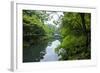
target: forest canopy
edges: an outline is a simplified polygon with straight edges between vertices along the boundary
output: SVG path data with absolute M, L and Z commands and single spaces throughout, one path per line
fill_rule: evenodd
M 38 50 L 41 48 L 41 50 L 45 48 L 48 44 L 48 42 L 55 40 L 59 40 L 61 44 L 56 48 L 55 47 L 55 52 L 58 54 L 59 58 L 59 60 L 73 60 L 90 59 L 91 57 L 91 13 L 87 13 L 71 12 L 66 12 L 48 11 L 30 10 L 23 10 L 23 62 L 39 61 L 40 58 L 40 56 L 39 59 L 34 59 L 33 61 L 33 56 L 34 58 L 38 57 L 39 55 L 34 56 L 36 53 L 33 51 L 35 51 L 39 54 Z M 28 49 L 31 48 L 33 49 Z

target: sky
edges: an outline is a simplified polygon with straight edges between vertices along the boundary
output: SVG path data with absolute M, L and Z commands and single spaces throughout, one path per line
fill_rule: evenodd
M 55 25 L 53 26 L 59 27 L 59 24 L 57 25 L 52 22 L 54 21 L 58 21 L 60 16 L 62 15 L 63 17 L 63 12 L 51 12 L 49 11 L 45 13 L 50 14 L 49 16 L 50 20 L 49 20 L 44 23 L 51 25 Z

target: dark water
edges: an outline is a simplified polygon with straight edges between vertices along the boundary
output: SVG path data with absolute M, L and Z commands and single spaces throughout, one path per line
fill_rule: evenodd
M 23 62 L 36 62 L 40 61 L 40 60 L 44 54 L 45 52 L 44 47 L 45 49 L 48 43 L 47 41 L 42 42 L 42 40 L 40 43 L 36 43 L 36 44 L 31 46 L 27 48 L 24 48 L 23 51 Z M 42 52 L 44 53 L 41 53 Z
M 57 61 L 58 60 L 58 56 L 55 52 L 55 48 L 59 45 L 60 45 L 60 41 L 54 38 L 55 39 L 43 41 L 39 42 L 41 43 L 36 43 L 36 44 L 31 46 L 27 48 L 24 48 L 23 51 L 23 62 L 26 62 L 24 63 L 29 62 L 34 62 L 47 61 Z

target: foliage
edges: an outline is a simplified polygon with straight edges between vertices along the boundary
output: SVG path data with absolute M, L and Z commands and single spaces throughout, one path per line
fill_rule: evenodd
M 38 50 L 41 50 L 46 47 L 47 44 L 49 40 L 54 39 L 53 37 L 58 36 L 60 36 L 57 38 L 61 40 L 61 44 L 55 49 L 56 52 L 59 56 L 60 57 L 59 60 L 73 60 L 86 59 L 90 59 L 91 57 L 91 49 L 90 45 L 91 39 L 91 15 L 90 13 L 86 13 L 70 12 L 63 12 L 63 14 L 59 16 L 57 13 L 58 12 L 50 12 L 34 10 L 23 10 L 23 46 L 24 50 L 23 51 L 24 61 L 30 61 L 34 60 L 31 58 L 35 57 L 35 58 L 39 56 L 39 55 L 34 56 L 37 53 L 39 54 Z M 53 20 L 53 24 L 56 24 L 54 25 L 44 22 L 49 21 L 53 19 L 53 16 L 49 17 L 51 15 L 49 14 L 54 15 L 54 14 L 58 15 L 59 17 L 58 20 Z M 54 26 L 59 25 L 60 27 L 58 28 Z M 28 60 L 28 57 L 30 57 L 30 60 Z M 34 52 L 35 50 L 36 52 Z M 30 56 L 31 54 L 32 56 Z M 41 49 L 38 49 L 39 48 Z
M 91 20 L 90 22 L 91 17 L 90 13 L 79 13 L 69 12 L 65 12 L 63 17 L 62 20 L 62 24 L 60 28 L 60 32 L 62 37 L 63 37 L 63 39 L 60 46 L 57 48 L 56 47 L 56 51 L 59 55 L 60 57 L 61 55 L 60 60 L 73 60 L 77 59 L 75 60 L 80 59 L 89 59 L 91 58 L 90 51 L 91 50 L 90 47 L 90 37 L 91 39 L 90 32 L 91 27 L 90 29 L 90 24 Z M 59 52 L 61 48 L 62 50 L 63 48 L 64 52 L 60 53 Z M 86 28 L 86 29 L 84 28 L 85 26 Z M 65 53 L 65 54 L 62 53 L 66 52 Z
M 44 23 L 45 19 L 46 21 L 48 17 L 48 14 L 46 14 L 46 11 L 41 11 L 27 10 L 23 10 L 23 37 L 24 35 L 23 40 L 25 43 L 23 43 L 24 46 L 22 47 L 26 47 L 28 45 L 32 44 L 36 44 L 36 42 L 39 42 L 44 40 L 45 39 L 49 38 L 49 36 L 51 36 L 53 32 L 53 28 L 49 29 L 49 26 L 45 24 Z

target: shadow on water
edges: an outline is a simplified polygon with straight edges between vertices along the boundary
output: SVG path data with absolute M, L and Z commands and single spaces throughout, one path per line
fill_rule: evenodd
M 48 41 L 42 41 L 39 43 L 37 43 L 27 48 L 24 48 L 23 51 L 23 62 L 39 62 L 42 57 L 45 53 L 45 51 L 44 47 L 45 49 L 48 43 Z
M 47 52 L 46 51 L 48 48 L 47 47 L 51 46 L 53 49 L 53 45 L 55 45 L 57 42 L 54 41 L 58 40 L 59 42 L 62 41 L 58 38 L 52 37 L 54 38 L 48 39 L 50 40 L 41 41 L 37 43 L 33 44 L 28 47 L 23 49 L 23 61 L 24 63 L 31 62 L 40 62 L 41 60 L 42 59 L 43 59 Z M 54 44 L 52 43 L 56 43 Z M 50 55 L 50 57 L 51 57 L 51 56 Z M 53 56 L 52 55 L 52 57 L 53 57 Z M 49 57 L 48 56 L 48 58 L 49 58 Z

